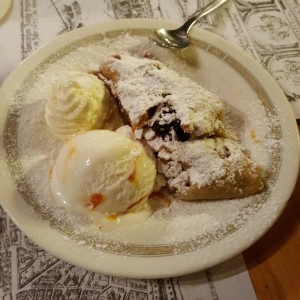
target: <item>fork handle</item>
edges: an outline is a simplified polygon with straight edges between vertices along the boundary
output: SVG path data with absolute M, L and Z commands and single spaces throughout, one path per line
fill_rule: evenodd
M 194 24 L 196 23 L 202 18 L 208 14 L 212 12 L 227 2 L 229 0 L 215 0 L 211 2 L 204 7 L 194 13 L 191 18 L 184 23 L 179 29 L 188 33 Z

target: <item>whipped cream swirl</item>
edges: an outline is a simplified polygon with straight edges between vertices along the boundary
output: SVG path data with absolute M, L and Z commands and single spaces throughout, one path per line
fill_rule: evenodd
M 52 133 L 59 138 L 66 140 L 75 135 L 92 129 L 101 128 L 104 124 L 110 111 L 110 103 L 109 94 L 107 91 L 103 82 L 93 75 L 82 72 L 71 72 L 66 79 L 55 82 L 52 88 L 52 95 L 46 104 L 45 117 L 47 125 Z

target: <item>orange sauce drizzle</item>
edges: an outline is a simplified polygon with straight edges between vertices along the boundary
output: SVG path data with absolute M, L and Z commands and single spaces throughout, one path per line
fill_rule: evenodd
M 68 154 L 66 158 L 66 161 L 72 157 L 72 156 L 76 151 L 76 150 L 75 146 L 72 146 L 69 150 Z
M 68 161 L 76 151 L 76 150 L 75 146 L 73 146 L 69 148 L 69 151 L 66 157 L 64 162 L 63 175 L 63 181 L 66 182 L 67 180 L 67 176 L 68 172 L 67 171 L 67 167 Z
M 145 196 L 143 197 L 142 197 L 137 201 L 129 206 L 126 210 L 117 214 L 111 214 L 107 216 L 107 219 L 113 221 L 117 220 L 119 216 L 123 215 L 127 213 L 135 206 L 140 203 L 146 198 L 149 196 Z
M 132 204 L 123 212 L 120 214 L 124 214 L 128 212 L 135 206 L 140 203 L 146 198 L 149 196 L 147 195 L 148 196 L 144 196 L 139 199 L 139 200 Z
M 98 193 L 95 193 L 91 195 L 89 203 L 91 204 L 91 209 L 94 210 L 98 205 L 104 201 L 104 196 L 102 194 Z
M 138 183 L 137 170 L 137 163 L 140 158 L 138 155 L 135 159 L 134 164 L 134 168 L 133 172 L 129 175 L 128 180 L 133 183 L 136 184 Z
M 114 221 L 118 218 L 118 214 L 110 214 L 112 215 L 108 215 L 107 218 L 109 220 Z
M 133 171 L 131 175 L 130 173 L 130 177 L 129 175 L 128 179 L 130 182 L 134 182 L 136 179 L 136 169 L 135 167 Z

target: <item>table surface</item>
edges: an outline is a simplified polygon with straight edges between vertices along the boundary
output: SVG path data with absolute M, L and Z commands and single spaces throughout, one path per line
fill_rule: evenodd
M 300 299 L 300 244 L 300 177 L 299 175 L 295 189 L 282 214 L 272 228 L 257 242 L 243 253 L 249 273 L 257 295 L 257 299 Z M 300 133 L 300 120 L 298 120 L 298 129 Z

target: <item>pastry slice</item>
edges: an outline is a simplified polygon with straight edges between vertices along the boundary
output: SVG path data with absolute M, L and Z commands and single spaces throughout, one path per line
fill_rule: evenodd
M 237 141 L 230 138 L 219 138 L 211 138 L 192 140 L 184 142 L 173 141 L 167 143 L 157 139 L 149 141 L 150 146 L 157 150 L 157 155 L 158 171 L 166 177 L 168 188 L 176 194 L 181 200 L 216 199 L 239 198 L 254 194 L 262 190 L 264 186 L 262 175 L 262 169 L 254 163 Z
M 200 137 L 216 135 L 222 135 L 223 129 L 222 117 L 223 113 L 223 104 L 218 97 L 187 77 L 181 76 L 158 61 L 146 58 L 138 58 L 126 55 L 116 55 L 105 62 L 101 67 L 99 77 L 107 83 L 112 93 L 119 101 L 122 111 L 126 114 L 133 129 L 151 128 L 159 135 L 163 137 L 170 136 L 172 131 L 175 133 L 177 139 L 183 141 L 193 137 Z
M 254 163 L 242 148 L 236 139 L 226 130 L 222 121 L 223 105 L 218 97 L 190 79 L 181 76 L 158 61 L 145 58 L 140 58 L 124 55 L 116 55 L 105 62 L 101 67 L 99 77 L 106 82 L 114 96 L 118 99 L 121 109 L 127 117 L 129 123 L 135 132 L 136 139 L 145 139 L 155 153 L 157 160 L 158 172 L 166 178 L 168 190 L 173 191 L 181 200 L 220 199 L 245 197 L 254 194 L 263 189 L 262 169 Z

